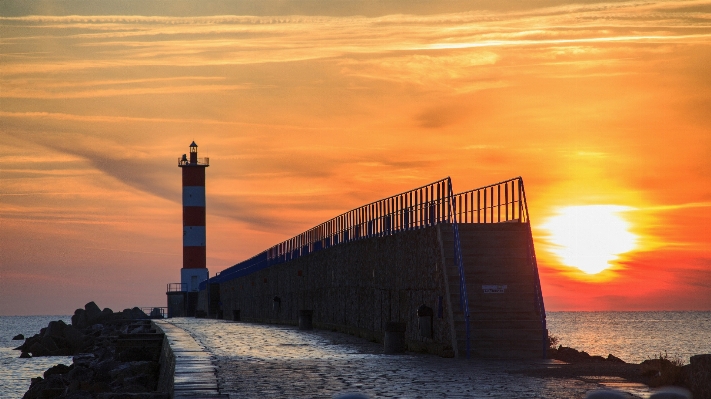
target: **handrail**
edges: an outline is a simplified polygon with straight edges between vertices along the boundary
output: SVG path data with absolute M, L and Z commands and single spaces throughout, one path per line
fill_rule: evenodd
M 486 186 L 459 193 L 453 196 L 453 201 L 455 202 L 459 220 L 464 223 L 497 223 L 514 221 L 524 223 L 528 222 L 528 212 L 523 189 L 523 181 L 521 176 Z
M 167 307 L 140 307 L 141 311 L 142 311 L 147 315 L 152 318 L 159 316 L 161 317 L 159 318 L 165 318 L 167 313 L 168 309 Z M 153 311 L 157 310 L 157 312 Z
M 535 278 L 534 285 L 536 300 L 535 306 L 541 319 L 543 336 L 543 359 L 547 358 L 547 351 L 548 345 L 546 321 L 546 315 L 539 275 L 538 271 L 537 262 L 530 221 L 527 219 L 529 231 L 529 241 L 528 245 L 529 255 Z M 522 179 L 520 183 L 523 203 L 525 214 L 528 215 L 528 211 L 525 191 Z
M 219 282 L 245 275 L 275 264 L 281 263 L 346 242 L 368 238 L 390 235 L 400 231 L 413 230 L 434 225 L 449 220 L 450 216 L 448 212 L 451 187 L 451 179 L 445 178 L 435 182 L 361 206 L 337 216 L 285 241 L 275 245 L 268 249 L 215 275 L 210 281 Z M 206 280 L 200 283 L 200 290 L 205 289 Z
M 178 159 L 178 166 L 182 167 L 183 166 L 209 166 L 209 157 L 199 158 L 197 158 L 197 162 L 192 163 L 187 159 L 180 157 Z
M 455 259 L 459 273 L 460 307 L 466 320 L 466 357 L 470 358 L 470 315 L 459 229 L 459 223 L 502 223 L 509 222 L 528 223 L 530 227 L 526 197 L 522 178 L 518 177 L 459 193 L 453 195 L 452 180 L 448 177 L 423 186 L 372 202 L 339 215 L 300 234 L 273 246 L 248 259 L 217 273 L 213 278 L 200 282 L 199 289 L 206 290 L 207 282 L 218 283 L 247 275 L 275 264 L 283 263 L 340 244 L 361 239 L 391 235 L 401 231 L 414 230 L 445 222 L 453 224 Z M 536 308 L 540 313 L 545 331 L 545 313 L 532 238 L 530 238 L 529 248 L 532 265 L 535 272 Z
M 167 285 L 166 292 L 182 292 L 187 291 L 187 283 L 168 283 Z
M 470 359 L 470 319 L 468 298 L 463 263 L 463 259 L 461 247 L 461 243 L 458 226 L 457 217 L 456 201 L 449 201 L 450 221 L 453 229 L 455 258 L 459 273 L 460 305 L 460 310 L 464 313 L 466 332 L 466 358 Z M 449 198 L 456 198 L 452 192 L 452 185 L 450 180 L 448 185 L 449 187 Z

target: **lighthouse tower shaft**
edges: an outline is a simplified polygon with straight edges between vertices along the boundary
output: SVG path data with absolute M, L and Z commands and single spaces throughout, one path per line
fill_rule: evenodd
M 181 281 L 183 289 L 187 291 L 197 291 L 200 283 L 208 278 L 208 270 L 206 266 L 206 229 L 205 184 L 205 168 L 209 166 L 209 158 L 199 159 L 197 155 L 197 146 L 194 141 L 190 147 L 190 158 L 185 155 L 178 161 L 182 171 L 183 234 L 183 265 L 181 271 Z

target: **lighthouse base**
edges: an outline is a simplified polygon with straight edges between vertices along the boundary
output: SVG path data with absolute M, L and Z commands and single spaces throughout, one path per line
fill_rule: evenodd
M 198 300 L 199 292 L 173 291 L 175 292 L 166 292 L 168 309 L 167 316 L 168 318 L 175 317 L 195 317 Z
M 189 292 L 197 292 L 199 289 L 199 284 L 204 281 L 208 279 L 209 274 L 207 268 L 181 268 L 181 282 L 185 290 Z

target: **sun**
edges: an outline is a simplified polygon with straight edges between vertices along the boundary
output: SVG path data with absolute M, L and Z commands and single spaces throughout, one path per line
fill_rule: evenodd
M 619 214 L 633 209 L 629 207 L 616 205 L 586 205 L 560 208 L 542 227 L 550 232 L 549 240 L 553 245 L 551 251 L 564 265 L 575 267 L 588 274 L 597 274 L 612 266 L 612 262 L 619 258 L 619 255 L 633 250 L 637 247 L 638 237 L 630 231 L 631 225 Z

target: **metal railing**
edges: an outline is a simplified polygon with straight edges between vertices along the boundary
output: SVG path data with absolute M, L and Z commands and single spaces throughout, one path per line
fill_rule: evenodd
M 167 307 L 140 307 L 141 311 L 142 311 L 151 318 L 165 318 L 167 313 Z
M 346 212 L 276 245 L 248 259 L 218 273 L 213 277 L 200 283 L 199 290 L 207 289 L 207 282 L 218 283 L 247 275 L 273 265 L 283 263 L 339 244 L 362 239 L 390 235 L 398 232 L 418 229 L 442 223 L 451 223 L 454 235 L 455 257 L 459 274 L 460 306 L 466 321 L 467 359 L 470 355 L 469 308 L 458 223 L 479 223 L 528 222 L 528 211 L 522 178 L 518 177 L 453 195 L 452 180 L 448 177 L 424 186 L 382 199 Z M 539 279 L 535 282 L 537 294 L 536 308 L 540 311 L 545 329 L 545 314 Z M 535 255 L 531 255 L 534 269 L 538 275 Z M 531 254 L 534 254 L 531 239 Z
M 458 220 L 462 223 L 487 223 L 516 222 L 525 223 L 529 220 L 522 178 L 518 177 L 511 179 L 453 195 Z
M 183 292 L 187 291 L 187 284 L 185 283 L 168 283 L 167 285 L 166 292 Z
M 446 178 L 421 187 L 370 203 L 346 212 L 276 245 L 251 258 L 218 273 L 209 281 L 221 282 L 248 274 L 269 266 L 289 261 L 339 244 L 362 239 L 389 235 L 402 231 L 418 229 L 449 221 L 452 214 L 450 202 L 452 188 L 450 179 Z M 200 283 L 200 291 L 206 288 L 206 281 Z
M 209 157 L 199 158 L 198 158 L 196 163 L 191 163 L 188 159 L 180 157 L 178 159 L 178 166 L 189 166 L 194 165 L 205 166 L 209 166 Z
M 466 358 L 470 359 L 470 319 L 468 297 L 464 272 L 462 251 L 457 218 L 458 213 L 455 200 L 449 201 L 449 207 L 454 237 L 454 241 L 455 261 L 458 269 L 459 275 L 460 305 L 460 310 L 464 313 L 466 333 Z M 449 197 L 453 199 L 456 198 L 452 192 L 452 186 L 450 180 L 449 189 Z
M 527 218 L 529 233 L 529 238 L 528 249 L 530 261 L 533 268 L 535 278 L 534 281 L 534 286 L 536 298 L 536 310 L 539 314 L 542 323 L 543 341 L 542 349 L 543 351 L 543 359 L 547 358 L 548 338 L 546 322 L 546 315 L 540 282 L 540 277 L 538 272 L 537 261 L 531 227 L 530 221 Z M 528 214 L 527 202 L 522 180 L 520 180 L 520 184 L 522 196 L 523 207 L 526 217 Z

